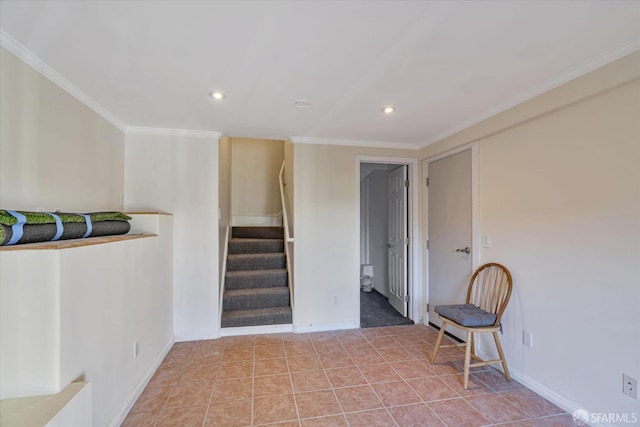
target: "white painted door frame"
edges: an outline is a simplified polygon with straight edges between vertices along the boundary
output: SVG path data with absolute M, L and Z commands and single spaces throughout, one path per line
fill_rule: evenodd
M 421 260 L 422 245 L 420 244 L 419 219 L 419 173 L 418 169 L 419 163 L 418 158 L 410 158 L 386 156 L 364 156 L 358 155 L 356 159 L 356 212 L 356 235 L 355 247 L 358 254 L 360 253 L 360 167 L 361 163 L 409 165 L 409 178 L 410 184 L 408 198 L 409 205 L 408 214 L 409 238 L 409 247 L 408 251 L 409 265 L 407 280 L 407 286 L 410 296 L 410 301 L 408 305 L 408 317 L 416 323 L 422 322 L 424 318 L 424 310 L 426 306 L 422 290 L 420 278 L 422 274 Z M 358 326 L 360 326 L 360 285 L 359 281 L 360 273 L 360 257 L 357 256 L 358 264 L 353 267 L 357 271 L 358 283 L 354 285 L 355 301 L 354 311 Z
M 428 233 L 429 229 L 429 209 L 428 187 L 425 182 L 428 177 L 428 169 L 429 163 L 451 156 L 470 149 L 471 151 L 471 172 L 472 184 L 471 195 L 472 199 L 471 203 L 472 209 L 472 242 L 471 263 L 473 272 L 480 264 L 480 240 L 479 221 L 479 198 L 478 165 L 479 161 L 478 152 L 478 140 L 470 143 L 463 145 L 427 158 L 422 161 L 422 170 L 423 174 L 422 178 L 424 223 L 423 222 L 424 237 L 421 245 L 424 256 L 424 267 L 422 271 L 422 276 L 425 292 L 423 300 L 424 304 L 420 309 L 425 313 L 424 324 L 429 324 L 428 313 L 426 305 L 429 301 L 429 260 L 427 244 L 429 237 Z

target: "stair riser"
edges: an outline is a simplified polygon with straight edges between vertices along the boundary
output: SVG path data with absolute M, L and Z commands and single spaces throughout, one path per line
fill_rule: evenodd
M 288 278 L 286 273 L 276 275 L 254 276 L 241 277 L 228 275 L 225 278 L 225 289 L 232 290 L 241 289 L 258 288 L 286 287 L 288 284 Z
M 251 256 L 235 257 L 231 254 L 227 260 L 227 271 L 238 271 L 249 270 L 253 271 L 257 270 L 274 269 L 282 269 L 286 268 L 285 255 L 273 254 L 275 255 L 261 256 Z
M 229 254 L 240 254 L 263 253 L 280 253 L 284 252 L 284 241 L 278 241 L 276 242 L 268 240 L 263 241 L 255 241 L 251 242 L 233 241 L 229 241 Z
M 232 238 L 252 238 L 275 239 L 284 239 L 284 229 L 281 227 L 232 227 Z
M 284 292 L 273 295 L 267 295 L 269 296 L 261 295 L 253 296 L 249 295 L 237 296 L 224 296 L 223 303 L 223 311 L 245 310 L 262 308 L 279 307 L 285 307 L 289 305 L 289 292 Z
M 222 320 L 222 327 L 234 327 L 257 326 L 264 325 L 287 324 L 291 324 L 292 322 L 291 312 L 285 313 L 274 315 L 252 316 L 228 319 L 223 317 Z

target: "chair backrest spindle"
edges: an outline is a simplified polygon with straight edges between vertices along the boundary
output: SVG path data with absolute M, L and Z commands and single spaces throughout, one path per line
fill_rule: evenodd
M 496 320 L 495 325 L 499 324 L 502 315 L 510 298 L 512 287 L 512 278 L 510 272 L 503 266 L 497 263 L 489 263 L 483 265 L 476 270 L 472 276 L 469 285 L 466 302 L 474 305 L 488 312 L 496 314 Z

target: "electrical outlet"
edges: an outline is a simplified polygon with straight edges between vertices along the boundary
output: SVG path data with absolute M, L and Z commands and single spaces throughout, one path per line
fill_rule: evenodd
M 335 296 L 333 298 L 333 304 L 336 305 L 338 304 L 338 298 L 339 297 Z
M 635 399 L 638 399 L 638 386 L 637 379 L 623 373 L 623 393 Z
M 138 357 L 139 356 L 140 348 L 139 341 L 134 341 L 133 346 L 133 355 L 134 359 Z
M 528 346 L 526 347 L 532 348 L 532 333 L 527 331 L 523 331 L 523 345 Z

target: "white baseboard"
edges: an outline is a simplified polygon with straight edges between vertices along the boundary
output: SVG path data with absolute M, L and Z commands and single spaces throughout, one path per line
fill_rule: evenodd
M 175 342 L 183 342 L 192 341 L 207 340 L 216 339 L 221 337 L 220 328 L 215 330 L 205 330 L 183 331 L 175 332 Z
M 512 378 L 528 388 L 532 391 L 543 397 L 557 406 L 564 410 L 571 415 L 578 410 L 586 410 L 590 415 L 593 412 L 576 402 L 562 395 L 555 390 L 545 385 L 540 383 L 516 370 L 509 368 L 510 373 Z M 590 419 L 589 426 L 594 427 L 615 427 L 615 425 L 603 422 L 594 422 Z
M 360 325 L 356 322 L 340 322 L 336 323 L 323 323 L 315 324 L 293 325 L 293 332 L 296 333 L 321 332 L 328 331 L 342 330 L 353 329 L 358 329 Z
M 293 332 L 293 328 L 291 324 L 280 324 L 276 325 L 265 325 L 257 326 L 235 327 L 221 328 L 221 336 L 236 336 L 258 334 L 264 334 L 287 333 Z
M 340 322 L 338 323 L 328 323 L 300 325 L 293 324 L 272 325 L 237 327 L 222 328 L 215 332 L 211 331 L 200 331 L 176 332 L 175 342 L 215 339 L 225 336 L 232 336 L 258 334 L 285 333 L 291 332 L 296 333 L 321 332 L 328 331 L 352 329 L 359 329 L 359 324 L 355 322 Z
M 236 215 L 232 216 L 232 226 L 282 226 L 282 212 L 277 214 L 270 215 L 252 216 L 244 216 Z
M 586 410 L 589 414 L 593 413 L 589 409 L 559 393 L 558 391 L 546 385 L 542 384 L 530 377 L 509 366 L 510 377 L 537 394 L 564 410 L 572 416 L 576 410 Z M 497 359 L 499 355 L 487 352 L 480 348 L 477 351 L 480 357 L 486 359 Z M 615 425 L 602 422 L 593 422 L 590 419 L 589 426 L 594 427 L 615 427 Z M 500 364 L 491 365 L 491 367 L 503 373 L 501 365 Z
M 144 390 L 158 368 L 172 347 L 175 341 L 174 337 L 172 337 L 162 349 L 143 377 L 138 383 L 134 389 L 128 401 L 113 419 L 109 425 L 109 427 L 116 427 L 120 426 L 137 400 Z

